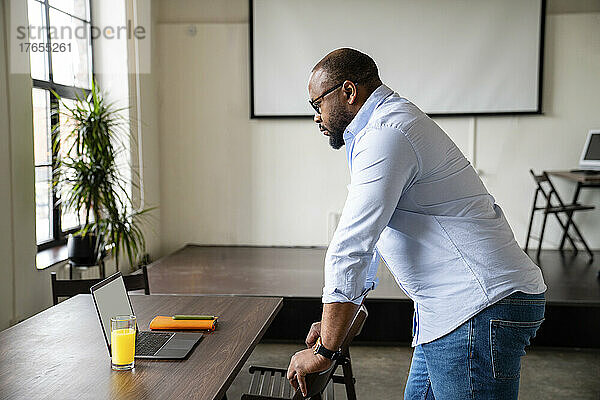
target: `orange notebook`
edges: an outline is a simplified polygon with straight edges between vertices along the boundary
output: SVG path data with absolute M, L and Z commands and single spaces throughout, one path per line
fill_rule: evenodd
M 215 330 L 216 326 L 217 319 L 209 320 L 175 320 L 170 316 L 156 316 L 149 325 L 150 329 L 157 330 L 207 330 L 211 331 Z

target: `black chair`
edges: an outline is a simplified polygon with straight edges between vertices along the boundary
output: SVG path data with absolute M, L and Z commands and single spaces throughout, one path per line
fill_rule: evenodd
M 101 279 L 67 280 L 58 280 L 56 277 L 56 272 L 51 272 L 51 278 L 53 302 L 54 305 L 58 304 L 58 297 L 71 297 L 80 294 L 85 294 L 90 293 L 91 286 L 103 280 Z M 148 277 L 147 268 L 144 264 L 141 269 L 141 273 L 134 273 L 129 275 L 123 276 L 123 278 L 127 291 L 139 290 L 143 289 L 145 294 L 149 296 L 150 292 Z
M 242 395 L 241 400 L 298 400 L 302 399 L 327 400 L 334 400 L 334 384 L 345 384 L 347 400 L 356 400 L 355 381 L 353 375 L 349 350 L 349 346 L 355 336 L 360 333 L 368 314 L 366 308 L 362 305 L 355 316 L 347 335 L 341 347 L 342 357 L 335 361 L 330 368 L 321 372 L 306 375 L 307 397 L 303 396 L 300 390 L 295 390 L 290 384 L 287 378 L 287 369 L 270 367 L 250 366 L 249 371 L 252 375 L 249 392 Z M 343 375 L 334 374 L 338 366 L 342 367 Z
M 594 206 L 583 205 L 578 203 L 566 204 L 562 201 L 548 175 L 545 171 L 540 175 L 536 175 L 533 170 L 529 170 L 537 186 L 532 206 L 525 246 L 525 251 L 528 251 L 530 238 L 532 237 L 531 232 L 534 215 L 537 211 L 542 211 L 544 216 L 542 224 L 541 231 L 538 241 L 538 246 L 536 258 L 539 262 L 540 255 L 547 219 L 549 214 L 554 214 L 563 231 L 561 242 L 561 248 L 565 241 L 568 240 L 576 254 L 578 250 L 575 244 L 576 241 L 581 242 L 590 258 L 590 263 L 593 259 L 593 254 L 577 226 L 573 220 L 573 213 L 580 211 L 586 211 L 594 209 Z M 537 206 L 538 194 L 542 194 L 541 198 L 546 200 L 543 206 Z M 572 226 L 576 239 L 568 232 Z M 566 214 L 566 222 L 562 220 L 559 214 Z

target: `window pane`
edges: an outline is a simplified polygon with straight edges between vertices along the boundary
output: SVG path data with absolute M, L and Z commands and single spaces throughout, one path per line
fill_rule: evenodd
M 75 108 L 76 101 L 64 98 L 63 98 L 62 97 L 59 108 L 59 123 L 60 127 L 59 131 L 60 149 L 60 156 L 65 157 L 69 155 L 75 156 L 75 149 L 72 148 L 75 142 L 75 138 L 72 134 L 75 126 L 74 126 L 69 109 Z
M 53 222 L 52 204 L 51 177 L 51 167 L 35 167 L 35 186 L 36 208 L 36 240 L 38 244 L 48 241 L 53 239 L 52 220 Z
M 36 44 L 36 47 L 47 43 L 47 31 L 42 29 L 47 26 L 45 22 L 45 11 L 42 4 L 34 0 L 28 0 L 28 17 L 31 28 L 29 40 L 30 45 Z M 48 61 L 47 52 L 43 51 L 31 51 L 31 47 L 29 53 L 30 53 L 31 73 L 32 78 L 42 80 L 48 80 Z
M 88 0 L 50 0 L 49 3 L 52 7 L 55 7 L 59 9 L 64 12 L 89 21 L 88 6 Z
M 75 142 L 75 138 L 72 132 L 74 128 L 74 124 L 71 118 L 71 114 L 69 110 L 75 107 L 75 101 L 63 98 L 60 104 L 59 111 L 59 121 L 60 127 L 59 131 L 60 145 L 60 153 L 61 157 L 65 157 L 69 155 L 76 155 L 75 151 L 72 147 Z M 63 232 L 79 226 L 79 221 L 76 212 L 70 210 L 66 210 L 66 207 L 62 207 L 61 224 L 61 228 Z M 81 221 L 85 223 L 85 213 L 81 211 Z M 71 187 L 65 187 L 61 189 L 66 191 L 71 190 Z
M 66 52 L 54 52 L 52 55 L 52 64 L 53 78 L 54 82 L 70 86 L 73 86 L 74 82 L 74 75 L 72 61 L 71 63 L 72 53 Z M 73 34 L 72 30 L 71 17 L 61 12 L 51 9 L 50 12 L 50 26 L 57 32 L 56 37 L 52 37 L 52 44 L 62 44 L 68 46 L 72 41 Z
M 81 221 L 81 224 L 85 224 L 86 218 L 85 210 L 80 210 L 80 219 L 78 220 L 76 212 L 66 212 L 63 210 L 61 217 L 61 226 L 62 232 L 68 231 L 74 228 L 78 228 L 80 225 L 79 221 Z M 92 222 L 94 221 L 93 215 L 90 211 L 89 221 Z
M 77 21 L 76 25 L 78 30 L 83 32 L 84 28 L 87 33 L 86 35 L 79 35 L 84 39 L 78 39 L 74 41 L 72 48 L 72 55 L 73 67 L 75 74 L 75 86 L 83 88 L 91 89 L 91 43 L 89 39 L 91 36 L 90 32 L 91 28 L 90 24 L 75 20 Z
M 50 25 L 56 29 L 57 34 L 52 40 L 53 45 L 55 43 L 66 46 L 67 51 L 58 51 L 52 53 L 52 64 L 53 78 L 54 82 L 65 85 L 87 88 L 91 88 L 90 63 L 90 24 L 82 22 L 69 16 L 62 12 L 52 9 L 50 11 Z
M 50 107 L 49 92 L 43 89 L 33 88 L 32 92 L 33 114 L 34 142 L 34 149 L 35 165 L 39 165 L 50 164 L 52 161 L 52 150 L 50 130 Z
M 75 213 L 67 212 L 63 212 L 61 218 L 62 226 L 62 231 L 65 232 L 71 229 L 75 228 L 79 226 L 79 223 L 77 217 Z M 81 219 L 83 223 L 84 221 L 85 223 L 85 214 L 82 213 Z

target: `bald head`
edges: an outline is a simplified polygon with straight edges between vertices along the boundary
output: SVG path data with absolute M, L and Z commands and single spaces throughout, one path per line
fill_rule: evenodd
M 335 149 L 341 148 L 345 143 L 343 136 L 345 130 L 372 93 L 382 84 L 378 72 L 375 62 L 367 55 L 356 50 L 348 48 L 342 48 L 333 51 L 325 56 L 313 69 L 308 84 L 310 102 L 316 112 L 313 121 L 318 124 L 321 131 L 330 138 L 330 145 Z
M 314 73 L 319 72 L 323 74 L 324 85 L 334 85 L 348 80 L 355 83 L 359 83 L 369 88 L 377 88 L 381 83 L 377 66 L 372 58 L 365 54 L 357 50 L 349 48 L 341 48 L 333 51 L 328 54 L 316 64 L 312 71 Z

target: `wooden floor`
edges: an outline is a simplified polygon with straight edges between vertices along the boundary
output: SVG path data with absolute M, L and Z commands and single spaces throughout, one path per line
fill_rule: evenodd
M 323 285 L 323 265 L 326 249 L 322 248 L 240 247 L 189 245 L 153 263 L 148 268 L 151 293 L 200 294 L 279 296 L 284 298 L 284 306 L 263 338 L 269 340 L 302 342 L 311 323 L 320 319 L 321 311 L 321 292 Z M 597 278 L 599 262 L 589 263 L 587 255 L 581 252 L 574 258 L 569 252 L 543 251 L 539 264 L 548 287 L 547 294 L 546 319 L 535 340 L 536 345 L 561 347 L 600 348 L 600 282 Z M 365 303 L 369 311 L 369 320 L 360 336 L 359 342 L 377 344 L 409 343 L 411 339 L 413 304 L 402 292 L 385 266 L 381 264 L 378 274 L 380 281 L 378 288 L 370 294 Z M 600 261 L 600 253 L 595 258 Z
M 235 294 L 292 297 L 320 297 L 323 284 L 323 265 L 326 248 L 243 247 L 205 246 L 189 245 L 153 263 L 149 268 L 150 286 L 153 293 Z M 600 253 L 594 263 L 589 265 L 587 255 L 581 252 L 574 258 L 570 252 L 542 251 L 540 264 L 548 289 L 546 296 L 548 302 L 559 303 L 574 303 L 585 302 L 600 303 L 600 281 L 596 278 L 600 266 Z M 378 270 L 379 287 L 369 295 L 369 299 L 407 299 L 383 263 Z

